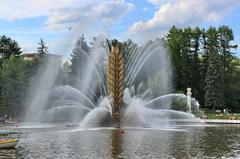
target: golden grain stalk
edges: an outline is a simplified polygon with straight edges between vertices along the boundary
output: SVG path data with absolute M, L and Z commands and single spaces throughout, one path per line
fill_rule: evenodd
M 123 104 L 124 86 L 124 61 L 122 53 L 119 50 L 118 46 L 112 46 L 111 52 L 109 56 L 108 67 L 108 94 L 112 97 L 113 101 L 112 103 L 113 111 L 114 112 L 118 112 L 119 114 L 120 108 Z

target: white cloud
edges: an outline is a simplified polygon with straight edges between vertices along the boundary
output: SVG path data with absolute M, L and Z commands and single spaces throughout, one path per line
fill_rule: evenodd
M 151 3 L 156 5 L 160 3 L 162 1 L 160 0 L 146 0 L 149 1 Z
M 1 1 L 0 10 L 0 19 L 6 20 L 10 21 L 18 19 L 30 18 L 40 16 L 47 16 L 47 20 L 46 23 L 50 28 L 54 28 L 63 27 L 64 25 L 89 21 L 98 20 L 115 20 L 123 16 L 129 11 L 133 10 L 135 6 L 131 3 L 128 3 L 123 0 L 94 0 L 90 1 L 78 0 L 7 0 Z
M 141 32 L 142 34 L 146 34 L 154 36 L 160 36 L 169 29 L 172 25 L 181 26 L 198 25 L 204 22 L 216 22 L 222 19 L 222 18 L 227 12 L 235 7 L 240 4 L 240 0 L 182 0 L 168 0 L 168 3 L 166 0 L 162 1 L 158 0 L 147 0 L 154 4 L 159 5 L 159 8 L 151 19 L 145 22 L 141 21 L 136 22 L 130 27 L 128 31 L 128 35 L 135 34 Z
M 95 4 L 88 4 L 80 6 L 72 7 L 66 7 L 55 10 L 52 13 L 49 17 L 47 23 L 50 29 L 51 28 L 61 28 L 72 25 L 77 24 L 87 25 L 92 22 L 99 21 L 103 22 L 106 21 L 110 21 L 117 20 L 130 11 L 134 9 L 135 6 L 131 3 L 126 3 L 125 1 L 121 0 L 117 0 L 113 1 L 109 0 L 111 1 L 105 1 L 97 5 Z
M 94 36 L 101 34 L 107 34 L 112 22 L 115 25 L 121 24 L 121 18 L 129 12 L 135 8 L 134 4 L 126 2 L 125 0 L 93 0 L 89 1 L 85 0 L 1 0 L 0 7 L 0 20 L 4 20 L 11 21 L 37 17 L 40 16 L 46 16 L 45 26 L 43 28 L 41 23 L 38 29 L 40 30 L 31 30 L 22 28 L 19 28 L 19 30 L 3 30 L 4 33 L 18 34 L 18 36 L 16 37 L 22 46 L 24 52 L 33 51 L 37 43 L 31 38 L 44 34 L 48 40 L 49 48 L 55 52 L 59 54 L 64 54 L 72 49 L 73 44 L 76 38 L 83 33 L 88 37 L 91 38 Z M 59 30 L 56 35 L 56 29 L 62 30 L 62 34 L 59 34 Z M 25 34 L 37 34 L 31 37 Z M 54 36 L 48 36 L 53 32 Z M 29 23 L 29 28 L 31 29 L 31 23 Z
M 146 11 L 150 10 L 149 9 L 148 7 L 145 7 L 141 10 Z
M 83 34 L 90 38 L 94 37 L 98 35 L 104 35 L 109 37 L 109 30 L 111 30 L 111 24 L 115 25 L 120 24 L 121 17 L 122 17 L 135 8 L 134 4 L 125 2 L 124 0 L 107 0 L 95 3 L 87 3 L 83 5 L 69 6 L 63 7 L 52 11 L 52 12 L 48 17 L 46 24 L 46 26 L 50 29 L 56 30 L 61 29 L 72 28 L 70 32 L 68 33 L 67 37 L 65 37 L 63 41 L 59 41 L 56 48 L 57 50 L 61 44 L 61 48 L 56 52 L 63 54 L 70 51 L 70 50 L 74 44 L 75 40 L 79 37 L 79 35 Z
M 39 16 L 44 16 L 49 14 L 50 12 L 50 10 L 62 7 L 66 5 L 70 5 L 74 3 L 74 0 L 8 0 L 2 1 L 4 0 L 1 1 L 0 10 L 0 19 L 8 20 L 12 20 L 25 18 L 29 18 Z
M 159 5 L 167 2 L 173 1 L 175 0 L 146 0 L 149 2 L 155 5 Z

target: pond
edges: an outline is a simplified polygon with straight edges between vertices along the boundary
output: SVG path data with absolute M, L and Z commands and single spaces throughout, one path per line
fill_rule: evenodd
M 6 136 L 2 134 L 1 138 L 19 138 L 19 142 L 16 148 L 12 149 L 0 149 L 0 158 L 23 158 L 54 159 L 52 158 L 61 159 L 78 158 L 89 159 L 96 158 L 100 159 L 129 158 L 133 159 L 164 158 L 231 158 L 240 158 L 240 126 L 234 125 L 184 125 L 170 126 L 157 129 L 127 128 L 122 129 L 108 128 L 98 128 L 86 129 L 84 130 L 64 127 L 64 124 L 52 125 L 45 125 L 23 126 L 4 126 L 0 127 L 0 132 L 16 132 Z

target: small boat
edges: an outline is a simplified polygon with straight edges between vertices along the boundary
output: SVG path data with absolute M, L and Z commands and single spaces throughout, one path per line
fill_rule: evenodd
M 8 124 L 19 124 L 19 122 L 17 121 L 9 120 L 5 120 L 5 123 Z
M 77 124 L 65 124 L 65 127 L 76 127 L 80 125 Z
M 0 140 L 0 148 L 13 148 L 17 145 L 19 140 L 15 139 L 3 139 L 5 140 Z

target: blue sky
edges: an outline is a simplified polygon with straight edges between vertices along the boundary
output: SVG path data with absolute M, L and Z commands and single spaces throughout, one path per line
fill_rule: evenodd
M 36 52 L 36 48 L 40 38 L 43 38 L 47 43 L 51 53 L 60 54 L 66 56 L 70 54 L 75 41 L 83 32 L 89 40 L 93 37 L 98 35 L 103 34 L 109 38 L 116 38 L 122 40 L 129 38 L 138 41 L 142 41 L 164 36 L 164 35 L 173 24 L 179 27 L 194 26 L 204 27 L 226 25 L 233 29 L 235 37 L 235 44 L 240 44 L 240 0 L 92 0 L 90 1 L 80 0 L 2 0 L 0 7 L 0 35 L 4 34 L 16 40 L 22 48 L 23 52 Z M 238 57 L 240 55 L 238 48 Z

